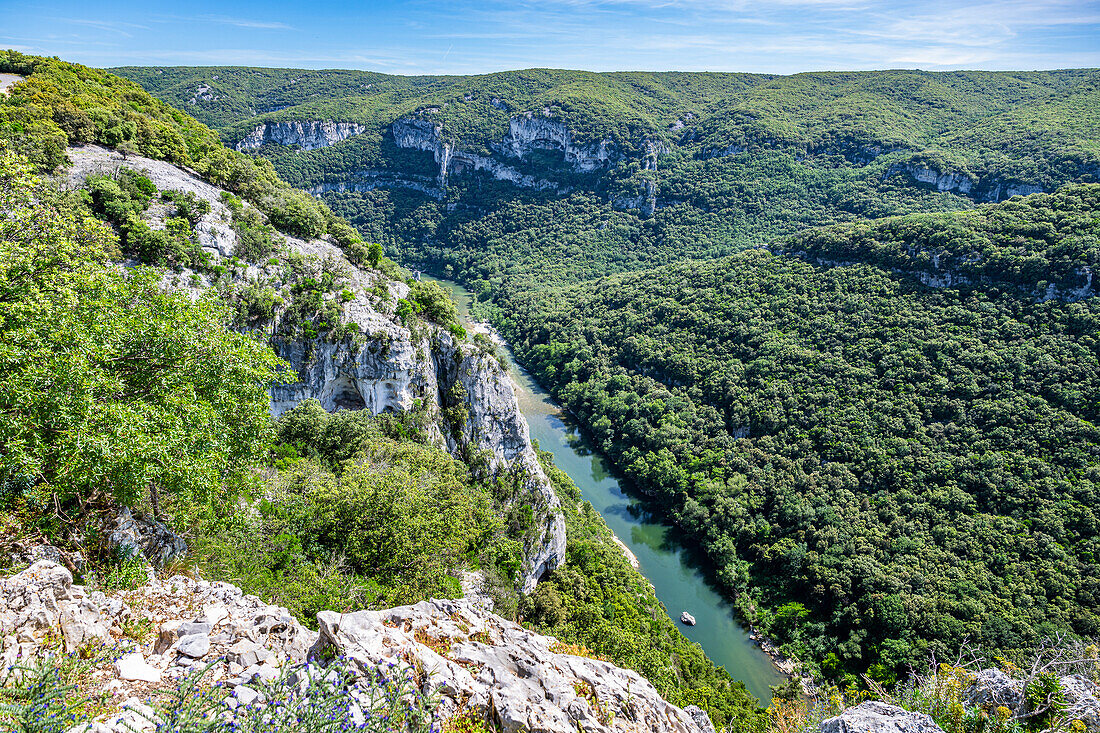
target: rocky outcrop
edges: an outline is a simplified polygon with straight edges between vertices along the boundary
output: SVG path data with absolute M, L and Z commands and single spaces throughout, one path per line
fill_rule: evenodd
M 1021 709 L 1023 704 L 1023 685 L 1018 681 L 1013 679 L 1000 669 L 985 669 L 977 673 L 967 689 L 963 691 L 962 698 L 966 704 L 991 710 L 1002 707 L 1015 711 Z
M 320 632 L 315 654 L 321 657 L 341 656 L 350 661 L 365 680 L 376 672 L 405 662 L 422 671 L 423 684 L 440 697 L 440 716 L 446 719 L 458 713 L 471 715 L 506 733 L 537 731 L 544 733 L 600 732 L 697 733 L 705 730 L 685 711 L 663 700 L 649 682 L 635 673 L 600 660 L 561 653 L 555 639 L 534 633 L 498 616 L 486 613 L 468 601 L 435 600 L 379 612 L 363 611 L 348 614 L 318 613 Z
M 464 445 L 489 452 L 491 469 L 497 473 L 510 475 L 517 480 L 518 492 L 508 503 L 526 502 L 532 506 L 535 523 L 526 546 L 520 591 L 530 593 L 542 577 L 559 566 L 565 558 L 566 529 L 559 499 L 540 465 L 531 441 L 527 422 L 520 411 L 512 379 L 491 357 L 470 349 L 459 349 L 452 341 L 448 350 L 447 334 L 440 334 L 444 369 L 440 373 L 445 382 L 460 386 L 468 417 L 462 426 L 452 426 L 449 444 L 453 451 L 460 451 Z
M 943 733 L 943 731 L 928 715 L 906 711 L 901 708 L 876 701 L 868 701 L 846 710 L 838 716 L 823 721 L 820 726 L 820 733 Z
M 267 143 L 273 143 L 286 146 L 296 145 L 304 150 L 312 150 L 330 146 L 366 131 L 367 126 L 352 122 L 316 121 L 292 121 L 273 121 L 260 124 L 234 146 L 235 150 L 242 151 L 258 148 Z
M 117 515 L 114 527 L 108 536 L 108 544 L 124 558 L 141 557 L 148 563 L 158 567 L 162 566 L 181 558 L 187 553 L 187 543 L 158 520 L 140 514 L 134 515 L 128 507 L 123 507 Z
M 0 94 L 6 95 L 13 86 L 23 81 L 24 77 L 16 74 L 2 73 L 0 76 Z
M 445 186 L 450 175 L 467 171 L 483 171 L 500 180 L 508 181 L 518 186 L 540 190 L 558 190 L 559 184 L 520 171 L 513 166 L 492 157 L 463 150 L 452 140 L 447 139 L 442 124 L 418 117 L 407 117 L 396 120 L 390 127 L 397 147 L 431 152 L 439 168 L 438 184 Z M 620 157 L 611 141 L 603 140 L 587 145 L 576 144 L 565 122 L 545 116 L 528 113 L 511 117 L 507 134 L 497 143 L 489 145 L 497 155 L 523 161 L 535 150 L 560 151 L 565 164 L 580 172 L 588 172 L 607 167 Z
M 557 150 L 562 152 L 564 162 L 578 171 L 587 172 L 607 167 L 619 157 L 612 142 L 604 140 L 581 146 L 575 142 L 566 124 L 562 121 L 528 112 L 511 118 L 509 122 L 509 130 L 497 149 L 509 156 L 523 159 L 533 150 Z
M 148 643 L 132 647 L 119 675 L 134 682 L 176 676 L 224 657 L 227 663 L 219 676 L 241 684 L 282 664 L 303 661 L 318 636 L 298 623 L 285 608 L 269 605 L 227 583 L 213 583 L 177 575 L 163 582 L 153 576 L 148 584 L 134 591 L 122 591 L 109 595 L 74 584 L 72 575 L 63 566 L 43 560 L 0 583 L 0 665 L 4 666 L 35 657 L 53 635 L 61 637 L 68 652 L 93 644 L 114 644 L 127 623 L 147 623 L 154 632 L 148 635 Z
M 910 163 L 908 164 L 894 164 L 887 171 L 884 178 L 901 173 L 906 174 L 916 182 L 932 186 L 941 192 L 955 192 L 965 195 L 969 195 L 978 181 L 969 175 L 957 172 L 942 172 L 929 167 L 917 164 Z
M 240 716 L 278 716 L 284 711 L 266 697 L 281 688 L 301 691 L 323 685 L 353 728 L 379 707 L 378 680 L 402 675 L 421 700 L 432 700 L 437 724 L 459 714 L 505 732 L 538 731 L 545 733 L 713 733 L 705 713 L 697 708 L 682 710 L 661 698 L 651 684 L 637 674 L 601 660 L 567 654 L 555 639 L 531 632 L 467 600 L 434 600 L 388 610 L 317 614 L 320 634 L 306 629 L 283 608 L 267 604 L 232 585 L 179 576 L 109 595 L 74 584 L 66 568 L 45 560 L 0 583 L 0 664 L 27 664 L 50 657 L 52 638 L 62 638 L 68 651 L 80 650 L 92 669 L 81 692 L 121 702 L 120 707 L 70 729 L 75 733 L 128 733 L 158 730 L 157 711 L 138 700 L 170 698 L 183 678 L 202 674 L 203 689 L 215 690 L 221 701 L 216 710 L 220 720 L 244 722 Z M 296 698 L 300 706 L 324 695 L 304 695 Z M 294 725 L 295 705 L 290 705 L 288 730 Z
M 1013 718 L 1025 719 L 1030 712 L 1024 693 L 1024 682 L 1013 678 L 1001 670 L 992 668 L 977 671 L 962 694 L 964 703 L 992 712 L 1000 708 L 1006 708 Z M 1100 688 L 1091 680 L 1078 674 L 1060 676 L 1058 680 L 1064 708 L 1061 714 L 1069 721 L 1080 720 L 1088 731 L 1095 733 L 1100 730 Z
M 959 172 L 943 172 L 921 163 L 896 163 L 889 167 L 883 177 L 885 179 L 898 174 L 906 175 L 917 183 L 930 186 L 941 192 L 951 192 L 966 196 L 980 202 L 997 202 L 1019 195 L 1026 195 L 1045 192 L 1041 186 L 997 179 L 981 179 L 970 174 Z
M 142 171 L 160 191 L 174 190 L 192 194 L 210 203 L 211 211 L 202 217 L 194 227 L 201 247 L 218 258 L 227 258 L 232 256 L 237 240 L 236 234 L 230 226 L 231 214 L 221 199 L 222 190 L 203 180 L 192 172 L 167 162 L 132 155 L 125 158 L 116 152 L 96 145 L 68 148 L 67 155 L 71 163 L 64 174 L 67 185 L 77 188 L 90 175 L 112 174 L 122 167 Z M 149 224 L 154 228 L 164 228 L 165 208 L 153 205 L 148 213 Z
M 1066 706 L 1065 716 L 1071 720 L 1080 720 L 1090 733 L 1097 733 L 1100 729 L 1100 687 L 1088 679 L 1080 675 L 1061 676 L 1059 680 Z
M 496 179 L 510 182 L 517 186 L 539 190 L 558 190 L 558 184 L 529 174 L 525 174 L 513 167 L 488 157 L 459 149 L 454 142 L 445 138 L 441 124 L 418 118 L 402 118 L 393 123 L 391 130 L 398 147 L 431 152 L 439 167 L 438 184 L 445 188 L 449 177 L 454 173 L 469 171 L 484 171 Z

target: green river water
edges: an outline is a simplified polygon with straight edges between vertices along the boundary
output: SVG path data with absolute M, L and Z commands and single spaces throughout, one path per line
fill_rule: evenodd
M 510 373 L 516 383 L 519 406 L 529 425 L 531 434 L 542 449 L 552 453 L 556 465 L 567 473 L 579 488 L 584 498 L 593 504 L 613 531 L 638 559 L 640 572 L 652 583 L 660 600 L 688 638 L 700 644 L 711 660 L 722 666 L 736 679 L 742 680 L 750 691 L 765 703 L 770 701 L 769 686 L 779 684 L 784 679 L 769 657 L 750 641 L 747 631 L 736 620 L 731 606 L 709 586 L 698 569 L 688 564 L 681 549 L 669 543 L 667 535 L 673 530 L 649 517 L 638 500 L 626 494 L 598 455 L 593 451 L 545 390 L 513 358 L 505 348 Z M 461 319 L 468 325 L 471 293 L 457 283 L 424 276 L 443 286 L 457 303 Z M 693 628 L 678 622 L 681 611 L 687 611 L 697 619 Z

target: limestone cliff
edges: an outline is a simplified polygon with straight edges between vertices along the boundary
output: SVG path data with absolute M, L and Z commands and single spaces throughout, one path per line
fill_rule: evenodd
M 309 397 L 317 399 L 326 410 L 406 411 L 418 406 L 426 410 L 437 442 L 465 460 L 484 453 L 494 474 L 508 474 L 522 490 L 509 500 L 509 504 L 530 504 L 536 521 L 526 540 L 525 560 L 518 583 L 522 592 L 530 592 L 544 574 L 560 565 L 565 556 L 565 524 L 559 501 L 533 450 L 527 423 L 519 410 L 513 382 L 496 360 L 472 344 L 457 340 L 449 331 L 429 322 L 404 323 L 395 315 L 396 301 L 408 294 L 409 285 L 351 265 L 336 246 L 326 240 L 304 240 L 286 236 L 282 257 L 298 258 L 337 273 L 349 299 L 342 304 L 342 322 L 356 326 L 359 336 L 339 339 L 297 337 L 273 342 L 277 353 L 289 362 L 296 381 L 271 387 L 272 412 L 276 417 Z M 127 166 L 144 172 L 160 190 L 188 191 L 210 203 L 210 211 L 195 226 L 200 245 L 218 262 L 230 262 L 237 242 L 229 211 L 221 199 L 221 190 L 170 163 L 132 156 L 126 159 L 104 148 L 86 146 L 68 151 L 73 163 L 66 175 L 72 186 L 90 174 Z M 284 268 L 277 262 L 234 269 L 236 282 L 263 281 L 279 289 Z M 170 286 L 202 290 L 211 284 L 206 274 L 186 273 L 165 278 Z M 275 333 L 281 317 L 290 307 L 291 292 L 284 287 L 280 294 L 288 301 L 265 328 Z M 152 226 L 163 227 L 163 213 L 152 207 L 148 215 Z
M 1041 186 L 997 179 L 983 179 L 967 173 L 948 171 L 944 172 L 925 164 L 915 162 L 894 164 L 889 167 L 884 175 L 884 179 L 900 174 L 907 176 L 917 183 L 934 187 L 937 191 L 958 193 L 980 202 L 998 202 L 1019 195 L 1028 195 L 1045 191 Z
M 330 146 L 366 131 L 366 126 L 352 122 L 316 121 L 292 121 L 273 121 L 260 124 L 234 146 L 236 150 L 241 151 L 258 148 L 267 143 L 272 143 L 289 146 L 296 145 L 306 151 Z
M 510 117 L 508 131 L 501 140 L 489 144 L 494 154 L 503 160 L 462 149 L 454 140 L 448 137 L 441 123 L 418 117 L 403 117 L 393 122 L 391 129 L 397 147 L 431 152 L 439 166 L 438 183 L 444 187 L 451 174 L 469 170 L 486 172 L 498 179 L 509 181 L 518 186 L 540 190 L 559 190 L 559 184 L 524 173 L 505 161 L 509 159 L 524 161 L 535 151 L 559 151 L 565 165 L 581 173 L 606 168 L 621 158 L 612 142 L 604 140 L 585 145 L 577 143 L 565 122 L 530 112 Z
M 514 116 L 509 120 L 509 130 L 497 149 L 510 156 L 522 159 L 535 150 L 557 150 L 562 152 L 564 161 L 578 171 L 593 171 L 607 166 L 619 158 L 612 142 L 603 140 L 587 145 L 578 145 L 564 122 L 548 117 L 528 112 L 522 115 Z
M 458 148 L 455 142 L 445 136 L 442 125 L 421 118 L 401 118 L 392 124 L 391 129 L 396 145 L 401 148 L 430 151 L 439 167 L 438 184 L 442 187 L 446 187 L 448 179 L 452 173 L 469 170 L 486 172 L 495 178 L 511 182 L 517 186 L 539 190 L 555 190 L 559 188 L 558 184 L 523 173 L 514 167 L 498 161 L 491 157 L 477 154 Z

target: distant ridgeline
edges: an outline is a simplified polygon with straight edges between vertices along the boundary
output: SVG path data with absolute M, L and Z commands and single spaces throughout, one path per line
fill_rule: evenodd
M 536 272 L 566 281 L 696 257 L 721 256 L 812 225 L 923 211 L 953 210 L 1080 181 L 1095 181 L 1100 170 L 1100 72 L 1092 70 L 1045 72 L 932 72 L 904 71 L 800 74 L 792 76 L 698 73 L 594 73 L 537 69 L 466 77 L 404 77 L 354 71 L 318 71 L 224 67 L 124 68 L 116 71 L 219 130 L 226 144 L 267 157 L 291 184 L 325 193 L 330 204 L 407 261 L 474 280 L 481 276 L 464 272 L 474 259 L 497 286 L 505 269 L 514 277 Z
M 863 672 L 887 683 L 935 655 L 943 660 L 965 639 L 1013 659 L 1051 633 L 1100 635 L 1100 302 L 1095 275 L 1100 264 L 1100 72 L 867 72 L 794 75 L 591 73 L 535 70 L 470 77 L 396 77 L 358 72 L 222 68 L 119 69 L 157 95 L 216 125 L 225 144 L 267 158 L 290 182 L 312 190 L 402 261 L 461 280 L 477 294 L 479 313 L 496 321 L 521 359 L 577 418 L 602 451 L 705 556 L 714 577 L 744 614 L 818 675 L 855 682 Z

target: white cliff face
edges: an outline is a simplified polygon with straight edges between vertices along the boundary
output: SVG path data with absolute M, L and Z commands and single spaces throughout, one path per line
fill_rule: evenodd
M 451 174 L 467 171 L 485 171 L 498 180 L 508 181 L 517 186 L 539 190 L 558 190 L 558 184 L 523 173 L 513 167 L 497 161 L 490 157 L 469 152 L 456 148 L 454 143 L 444 139 L 442 126 L 426 120 L 411 118 L 403 118 L 394 122 L 391 127 L 397 147 L 431 152 L 440 169 L 437 179 L 439 186 L 445 187 Z
M 917 182 L 933 185 L 939 192 L 956 191 L 963 194 L 969 194 L 972 189 L 973 184 L 970 178 L 960 173 L 941 173 L 931 168 L 916 166 L 911 166 L 906 169 Z
M 566 530 L 560 502 L 540 464 L 531 442 L 527 421 L 520 412 L 512 380 L 493 358 L 470 349 L 461 349 L 453 341 L 446 343 L 443 335 L 440 339 L 452 355 L 446 362 L 455 367 L 453 373 L 444 371 L 444 378 L 450 383 L 460 385 L 468 408 L 468 418 L 463 426 L 461 440 L 481 450 L 490 450 L 490 466 L 496 474 L 505 473 L 519 478 L 520 492 L 508 503 L 529 502 L 533 509 L 535 523 L 526 546 L 520 589 L 523 594 L 532 592 L 541 578 L 563 563 L 566 544 Z M 449 442 L 452 450 L 459 448 L 457 439 L 451 435 Z
M 617 158 L 612 142 L 604 140 L 588 145 L 577 145 L 573 140 L 570 132 L 564 122 L 543 116 L 537 116 L 530 112 L 523 115 L 515 116 L 510 119 L 509 131 L 502 141 L 500 147 L 501 151 L 514 157 L 522 159 L 533 150 L 560 150 L 563 154 L 565 162 L 573 166 L 575 170 L 588 172 L 606 167 Z
M 899 163 L 890 166 L 885 173 L 884 178 L 899 174 L 907 175 L 916 182 L 932 186 L 939 192 L 952 192 L 967 196 L 981 202 L 998 202 L 1019 195 L 1026 195 L 1045 192 L 1041 186 L 997 180 L 978 180 L 971 176 L 960 172 L 943 172 L 927 166 L 912 163 L 906 164 Z
M 534 731 L 545 733 L 700 733 L 703 729 L 689 713 L 663 700 L 649 682 L 639 675 L 603 661 L 561 653 L 555 639 L 531 632 L 516 624 L 482 610 L 469 601 L 434 600 L 379 612 L 361 611 L 349 614 L 319 612 L 320 635 L 314 653 L 345 657 L 364 678 L 393 664 L 410 663 L 423 670 L 427 684 L 440 698 L 440 717 L 445 720 L 462 710 L 506 733 Z
M 366 126 L 351 122 L 317 121 L 293 121 L 267 122 L 259 125 L 233 147 L 239 151 L 254 149 L 270 142 L 282 145 L 296 145 L 306 151 L 330 146 L 366 131 Z
M 417 118 L 401 118 L 393 123 L 392 130 L 397 147 L 432 152 L 435 160 L 440 165 L 438 180 L 441 186 L 445 186 L 449 175 L 469 170 L 487 172 L 495 178 L 508 181 L 518 186 L 540 190 L 558 190 L 558 184 L 526 174 L 490 156 L 481 155 L 460 149 L 452 141 L 446 140 L 440 124 Z M 588 172 L 607 167 L 619 158 L 612 142 L 604 140 L 588 145 L 577 145 L 565 123 L 548 117 L 528 113 L 510 118 L 508 132 L 500 142 L 490 146 L 501 155 L 522 160 L 535 150 L 560 150 L 564 161 L 577 171 Z

